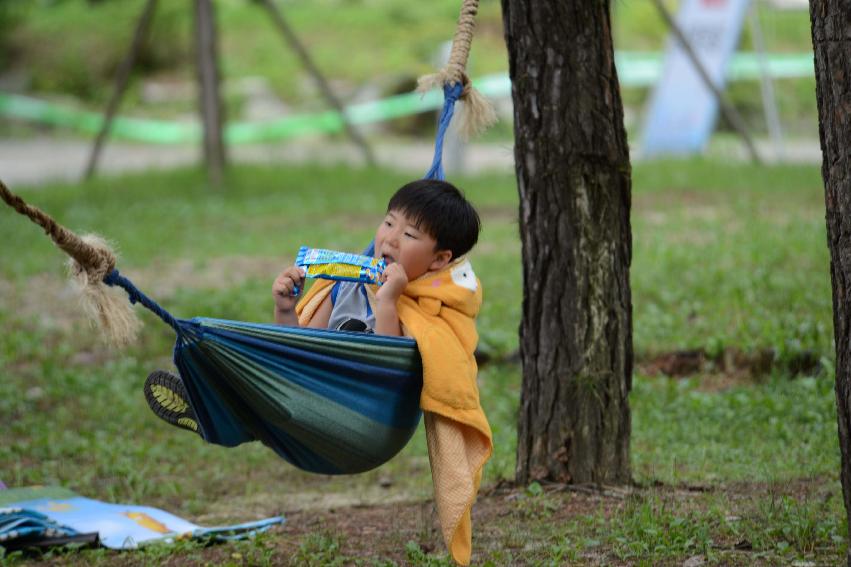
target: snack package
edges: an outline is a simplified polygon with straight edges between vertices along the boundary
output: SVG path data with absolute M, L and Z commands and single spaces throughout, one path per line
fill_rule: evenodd
M 295 264 L 305 271 L 305 276 L 309 278 L 317 278 L 341 281 L 349 281 L 382 285 L 379 278 L 386 267 L 385 261 L 380 258 L 375 258 L 358 254 L 341 252 L 324 249 L 309 248 L 302 245 L 297 255 Z M 293 293 L 298 294 L 299 290 L 295 289 Z

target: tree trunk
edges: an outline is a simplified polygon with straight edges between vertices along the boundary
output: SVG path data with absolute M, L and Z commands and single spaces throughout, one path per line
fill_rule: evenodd
M 215 185 L 220 185 L 226 160 L 223 136 L 224 110 L 219 93 L 220 80 L 218 64 L 218 54 L 215 12 L 212 0 L 195 0 L 195 28 L 197 64 L 201 116 L 203 127 L 203 154 L 210 181 Z
M 134 64 L 140 51 L 155 11 L 157 0 L 147 0 L 141 16 L 137 22 L 132 41 L 127 54 L 117 70 L 114 89 L 105 112 L 104 119 L 89 157 L 84 174 L 84 179 L 90 179 L 95 173 L 104 144 L 111 128 L 112 122 L 127 88 Z
M 828 245 L 830 251 L 836 355 L 835 387 L 839 438 L 841 454 L 841 479 L 847 516 L 851 527 L 851 424 L 851 81 L 851 0 L 810 0 L 810 11 L 816 74 L 816 93 L 818 105 L 820 138 L 823 157 L 822 174 L 825 187 L 826 216 Z M 851 554 L 846 561 L 851 567 Z
M 632 311 L 629 275 L 631 256 L 630 204 L 631 173 L 621 97 L 615 68 L 608 0 L 502 0 L 514 106 L 516 173 L 519 187 L 524 288 L 520 343 L 523 377 L 518 433 L 516 477 L 521 484 L 535 479 L 580 483 L 628 483 L 631 479 L 629 462 L 630 414 L 628 402 L 633 362 L 632 339 Z

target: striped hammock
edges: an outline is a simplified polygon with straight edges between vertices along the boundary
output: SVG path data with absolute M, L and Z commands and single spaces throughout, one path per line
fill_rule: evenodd
M 370 470 L 389 460 L 405 446 L 420 422 L 421 361 L 415 342 L 408 338 L 240 322 L 203 318 L 178 321 L 180 331 L 173 355 L 198 420 L 202 437 L 209 442 L 229 447 L 259 439 L 292 465 L 309 472 L 328 474 L 351 474 Z

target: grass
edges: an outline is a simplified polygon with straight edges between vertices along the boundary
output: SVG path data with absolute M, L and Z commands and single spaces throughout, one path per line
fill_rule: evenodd
M 808 349 L 827 356 L 832 350 L 829 279 L 826 275 L 827 252 L 819 174 L 815 168 L 742 169 L 738 167 L 720 168 L 710 162 L 683 168 L 670 164 L 636 172 L 636 213 L 633 217 L 636 268 L 633 279 L 636 343 L 640 350 L 704 347 L 718 353 L 726 346 L 735 346 L 749 352 L 762 345 L 775 350 L 780 357 L 790 357 Z M 683 204 L 675 208 L 666 206 L 673 198 Z
M 779 367 L 759 379 L 704 373 L 681 380 L 637 374 L 631 399 L 633 416 L 632 465 L 639 489 L 624 499 L 591 497 L 532 486 L 500 497 L 499 481 L 513 478 L 520 369 L 511 363 L 488 364 L 480 373 L 481 399 L 494 431 L 496 451 L 485 472 L 483 499 L 477 507 L 476 561 L 481 564 L 558 564 L 563 561 L 666 564 L 702 554 L 712 563 L 743 564 L 813 559 L 830 563 L 844 556 L 846 528 L 836 473 L 839 467 L 832 386 L 832 339 L 830 289 L 820 176 L 816 168 L 792 166 L 768 168 L 697 160 L 637 165 L 634 173 L 632 278 L 636 355 L 640 363 L 658 353 L 688 348 L 774 350 L 779 358 L 808 350 L 824 360 L 819 375 L 795 377 Z M 422 429 L 399 456 L 378 471 L 341 479 L 299 473 L 257 444 L 228 450 L 201 444 L 193 436 L 153 420 L 139 390 L 147 372 L 168 365 L 172 332 L 148 314 L 140 342 L 122 353 L 104 348 L 79 314 L 63 281 L 60 255 L 32 223 L 3 210 L 0 235 L 6 249 L 0 260 L 0 414 L 6 442 L 0 445 L 0 478 L 11 487 L 55 483 L 99 499 L 155 505 L 207 525 L 286 512 L 290 537 L 274 532 L 257 540 L 209 548 L 187 543 L 176 549 L 159 547 L 121 558 L 155 564 L 174 553 L 184 563 L 273 564 L 283 556 L 298 564 L 443 565 L 442 544 L 416 505 L 431 498 L 432 489 Z M 175 315 L 270 321 L 269 282 L 301 244 L 346 249 L 368 240 L 392 190 L 407 179 L 390 171 L 306 166 L 294 168 L 234 168 L 222 192 L 211 191 L 196 170 L 98 179 L 88 184 L 13 189 L 76 231 L 96 230 L 121 244 L 121 270 Z M 483 214 L 484 234 L 472 257 L 486 294 L 479 325 L 483 347 L 500 360 L 516 350 L 522 293 L 516 191 L 510 176 L 495 175 L 457 180 Z M 43 557 L 73 564 L 113 564 L 118 556 L 99 549 Z M 356 520 L 382 502 L 391 519 Z M 381 521 L 389 523 L 381 537 L 358 531 Z M 734 548 L 747 540 L 749 552 Z

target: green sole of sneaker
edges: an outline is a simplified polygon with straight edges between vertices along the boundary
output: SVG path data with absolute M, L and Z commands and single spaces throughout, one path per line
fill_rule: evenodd
M 144 392 L 147 403 L 153 412 L 161 419 L 172 425 L 198 433 L 199 427 L 188 401 L 188 397 L 183 385 L 178 377 L 163 371 L 155 371 L 149 375 L 145 383 Z

